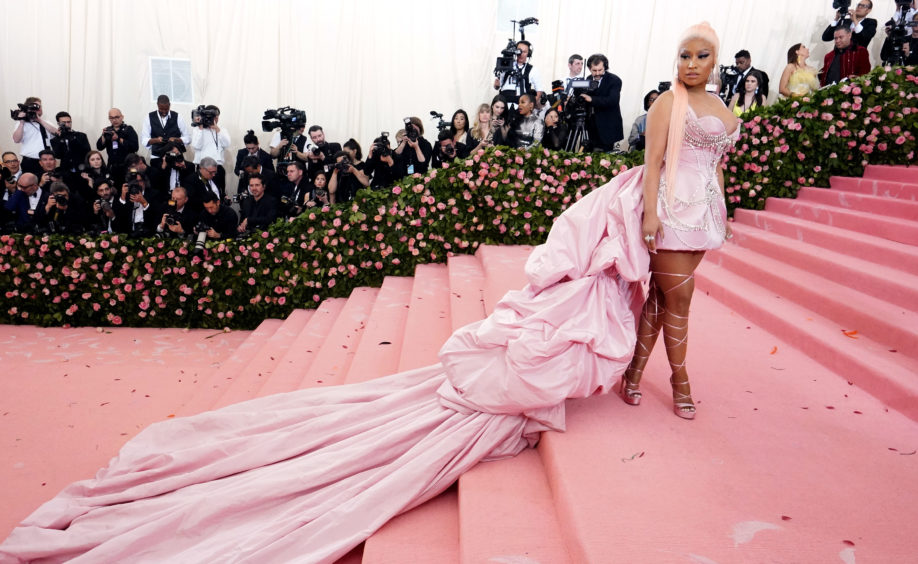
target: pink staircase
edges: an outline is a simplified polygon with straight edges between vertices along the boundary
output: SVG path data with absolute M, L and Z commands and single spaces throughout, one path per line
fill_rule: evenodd
M 346 564 L 693 562 L 909 562 L 918 551 L 918 537 L 907 533 L 918 497 L 912 483 L 918 461 L 918 249 L 892 228 L 915 226 L 916 172 L 889 167 L 870 167 L 864 179 L 833 178 L 831 189 L 803 194 L 799 201 L 769 201 L 765 212 L 739 211 L 733 224 L 736 244 L 708 255 L 698 273 L 688 364 L 699 414 L 692 423 L 672 415 L 667 363 L 659 346 L 645 372 L 643 405 L 629 408 L 613 394 L 567 403 L 567 432 L 545 433 L 539 446 L 515 458 L 478 465 L 441 496 L 394 519 L 342 560 Z M 5 456 L 0 472 L 0 536 L 69 481 L 89 477 L 131 436 L 151 421 L 198 412 L 249 398 L 307 387 L 359 382 L 435 362 L 437 351 L 452 330 L 485 317 L 505 292 L 525 285 L 523 269 L 530 247 L 482 247 L 475 256 L 452 257 L 446 265 L 420 265 L 413 278 L 388 277 L 380 289 L 358 288 L 349 298 L 325 300 L 316 311 L 297 311 L 285 320 L 267 320 L 254 332 L 110 331 L 1 327 L 0 434 Z

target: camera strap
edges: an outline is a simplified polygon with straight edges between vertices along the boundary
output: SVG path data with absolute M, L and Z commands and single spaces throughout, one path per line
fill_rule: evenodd
M 41 123 L 37 123 L 40 135 L 42 139 L 43 143 L 45 149 L 50 149 L 50 145 L 48 133 L 47 131 Z

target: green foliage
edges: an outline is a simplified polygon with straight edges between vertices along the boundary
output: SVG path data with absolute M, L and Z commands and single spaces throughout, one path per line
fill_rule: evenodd
M 252 329 L 266 318 L 287 316 L 294 308 L 315 307 L 324 298 L 347 296 L 357 286 L 379 286 L 386 275 L 411 275 L 417 263 L 442 262 L 452 254 L 473 253 L 480 244 L 540 244 L 555 218 L 580 197 L 632 166 L 642 164 L 643 153 L 609 156 L 491 148 L 446 168 L 407 178 L 385 191 L 362 190 L 352 203 L 308 212 L 293 222 L 278 222 L 268 231 L 243 240 L 211 243 L 202 258 L 194 257 L 187 241 L 127 238 L 123 236 L 77 237 L 18 235 L 0 237 L 0 322 L 63 325 L 181 326 Z M 903 164 L 914 162 L 918 82 L 914 68 L 890 70 L 879 69 L 844 86 L 826 89 L 809 98 L 787 100 L 745 115 L 745 127 L 725 171 L 728 207 L 762 208 L 768 196 L 794 197 L 799 186 L 827 186 L 830 175 L 860 175 L 866 163 Z

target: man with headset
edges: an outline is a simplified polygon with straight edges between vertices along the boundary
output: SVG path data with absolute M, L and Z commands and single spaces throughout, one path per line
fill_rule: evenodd
M 525 40 L 521 40 L 515 45 L 520 52 L 513 64 L 513 72 L 503 72 L 494 80 L 494 87 L 506 100 L 508 109 L 514 109 L 518 108 L 519 97 L 524 94 L 540 92 L 539 86 L 540 82 L 538 75 L 532 65 L 528 62 L 532 55 L 532 48 L 531 43 Z
M 595 54 L 588 57 L 587 64 L 596 87 L 590 92 L 582 95 L 583 99 L 590 104 L 593 110 L 589 124 L 592 144 L 594 150 L 607 151 L 613 150 L 615 143 L 624 138 L 620 104 L 622 81 L 617 75 L 608 72 L 608 58 L 602 54 Z

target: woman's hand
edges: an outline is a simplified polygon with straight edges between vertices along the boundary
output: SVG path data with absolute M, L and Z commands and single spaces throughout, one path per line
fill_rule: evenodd
M 650 214 L 644 213 L 642 229 L 643 242 L 651 254 L 656 252 L 657 235 L 661 242 L 664 236 L 663 225 L 656 214 Z

